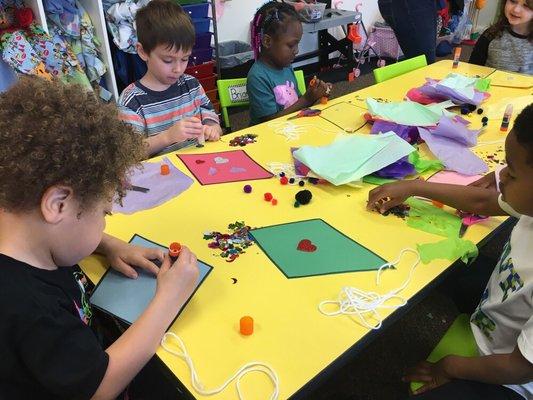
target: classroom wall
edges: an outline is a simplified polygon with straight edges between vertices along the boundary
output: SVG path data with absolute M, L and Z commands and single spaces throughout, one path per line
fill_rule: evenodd
M 497 12 L 499 7 L 500 1 L 493 0 L 491 1 L 487 1 L 484 8 L 480 10 L 477 22 L 476 30 L 480 31 L 485 29 L 489 27 L 493 22 L 496 17 Z
M 255 12 L 266 1 L 262 0 L 226 0 L 224 7 L 224 11 L 222 16 L 218 23 L 218 33 L 219 41 L 238 40 L 249 42 L 249 24 L 252 19 Z M 377 5 L 377 0 L 342 0 L 342 4 L 338 7 L 343 9 L 354 10 L 356 4 L 361 3 L 364 23 L 368 27 L 373 24 L 376 20 L 382 20 Z
M 250 33 L 250 22 L 257 9 L 267 1 L 264 0 L 227 0 L 224 4 L 224 10 L 221 18 L 218 22 L 218 36 L 219 42 L 234 40 L 238 40 L 249 43 Z M 362 3 L 361 11 L 363 14 L 363 21 L 368 29 L 376 20 L 382 20 L 377 4 L 377 0 L 338 0 L 340 9 L 354 10 L 356 4 Z M 313 51 L 318 48 L 318 41 L 317 34 L 305 34 L 300 43 L 300 54 Z M 319 58 L 315 58 L 293 65 L 296 66 L 316 62 Z M 343 34 L 339 31 L 334 31 L 332 35 L 342 37 Z M 333 4 L 337 1 L 333 0 Z

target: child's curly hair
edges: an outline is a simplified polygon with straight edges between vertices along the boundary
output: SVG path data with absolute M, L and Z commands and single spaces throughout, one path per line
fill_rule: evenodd
M 82 209 L 105 197 L 110 198 L 117 193 L 120 200 L 124 194 L 124 184 L 127 171 L 143 159 L 145 150 L 142 143 L 142 137 L 118 119 L 118 113 L 115 105 L 105 105 L 79 85 L 66 85 L 59 82 L 52 82 L 36 77 L 22 77 L 8 92 L 0 94 L 0 208 L 13 212 L 29 211 L 39 205 L 44 192 L 53 185 L 64 185 L 71 188 Z

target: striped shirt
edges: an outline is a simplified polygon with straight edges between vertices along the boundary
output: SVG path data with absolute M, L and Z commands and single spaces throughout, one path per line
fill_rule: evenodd
M 156 135 L 168 129 L 183 118 L 200 116 L 204 125 L 208 120 L 219 125 L 219 118 L 204 90 L 196 78 L 183 74 L 177 82 L 164 91 L 154 91 L 146 87 L 137 81 L 126 87 L 119 98 L 120 118 L 147 137 Z

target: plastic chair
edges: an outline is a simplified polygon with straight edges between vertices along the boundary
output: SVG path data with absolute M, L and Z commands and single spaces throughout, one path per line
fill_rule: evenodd
M 422 55 L 415 57 L 383 67 L 374 69 L 373 71 L 376 82 L 379 83 L 404 74 L 411 71 L 427 66 L 427 61 L 425 55 Z
M 237 78 L 235 79 L 221 79 L 217 80 L 217 85 L 221 110 L 224 124 L 224 127 L 231 132 L 231 128 L 229 119 L 228 108 L 233 107 L 246 106 L 250 103 L 246 89 L 247 78 Z M 302 70 L 297 70 L 295 73 L 298 89 L 302 95 L 306 92 L 305 78 Z
M 452 354 L 467 357 L 479 356 L 477 345 L 470 326 L 470 316 L 466 314 L 460 314 L 449 328 L 445 334 L 433 350 L 427 359 L 430 362 L 436 362 L 448 355 Z M 420 388 L 423 384 L 419 382 L 411 382 L 410 386 L 412 391 Z

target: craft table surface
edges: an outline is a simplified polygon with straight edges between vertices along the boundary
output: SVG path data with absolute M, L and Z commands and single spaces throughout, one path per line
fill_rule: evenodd
M 301 188 L 297 186 L 282 186 L 276 178 L 262 180 L 202 186 L 195 180 L 190 188 L 174 199 L 156 208 L 129 215 L 116 214 L 107 218 L 106 232 L 127 241 L 136 233 L 163 245 L 178 241 L 190 247 L 201 260 L 213 266 L 213 270 L 171 327 L 184 341 L 201 380 L 207 389 L 223 384 L 241 365 L 251 361 L 263 361 L 274 368 L 280 379 L 280 400 L 290 397 L 346 352 L 366 335 L 380 334 L 368 330 L 347 316 L 326 317 L 316 308 L 322 300 L 335 299 L 343 286 L 354 286 L 364 290 L 385 293 L 400 286 L 406 278 L 414 258 L 411 254 L 405 255 L 395 271 L 383 272 L 381 285 L 376 286 L 376 271 L 347 273 L 288 279 L 271 262 L 256 244 L 232 263 L 228 263 L 209 247 L 202 234 L 207 231 L 225 231 L 229 223 L 240 220 L 253 227 L 260 227 L 288 222 L 320 218 L 388 261 L 395 260 L 403 248 L 416 248 L 417 243 L 436 242 L 444 238 L 407 227 L 406 221 L 391 215 L 387 217 L 365 210 L 368 191 L 375 186 L 367 184 L 360 188 L 305 184 L 313 192 L 313 199 L 309 205 L 293 208 L 294 196 Z M 289 122 L 307 127 L 297 140 L 288 141 L 265 123 L 225 136 L 218 143 L 207 143 L 204 149 L 190 148 L 180 151 L 184 154 L 234 150 L 228 143 L 233 136 L 248 133 L 259 134 L 256 142 L 240 148 L 265 167 L 269 162 L 291 163 L 290 148 L 306 144 L 323 145 L 331 142 L 339 129 L 321 117 L 295 119 Z M 356 101 L 357 97 L 375 96 L 392 100 L 401 100 L 408 89 L 421 85 L 426 77 L 442 78 L 451 72 L 487 76 L 493 69 L 460 63 L 459 68 L 451 70 L 451 61 L 442 61 L 391 80 L 333 100 L 326 107 L 345 101 Z M 411 282 L 399 295 L 408 299 L 423 289 L 453 264 L 449 261 L 439 260 L 417 267 Z M 272 390 L 271 382 L 262 374 L 255 373 L 246 376 L 240 384 L 246 399 L 268 399 Z M 192 390 L 189 370 L 183 361 L 159 348 L 157 355 L 196 398 L 204 398 Z M 479 243 L 505 220 L 492 218 L 468 229 L 464 238 Z M 93 282 L 98 282 L 106 269 L 101 257 L 91 256 L 82 262 L 81 266 Z M 489 104 L 499 98 L 527 95 L 530 91 L 522 89 L 499 88 L 490 92 Z M 239 319 L 245 315 L 253 316 L 256 329 L 251 336 L 243 337 L 238 333 Z M 479 141 L 499 141 L 506 138 L 499 130 L 499 122 L 491 122 Z M 219 395 L 210 396 L 215 399 L 238 399 L 233 383 Z M 184 165 L 173 153 L 168 156 L 181 171 L 194 178 Z M 279 202 L 275 207 L 262 199 L 265 192 L 271 192 Z M 481 116 L 474 113 L 469 116 L 475 128 L 480 126 Z M 504 143 L 479 147 L 484 151 L 495 150 Z M 243 187 L 248 182 L 254 191 L 245 195 Z M 359 132 L 368 133 L 370 129 L 367 123 Z M 395 311 L 382 310 L 383 318 Z M 239 281 L 232 285 L 232 278 Z

